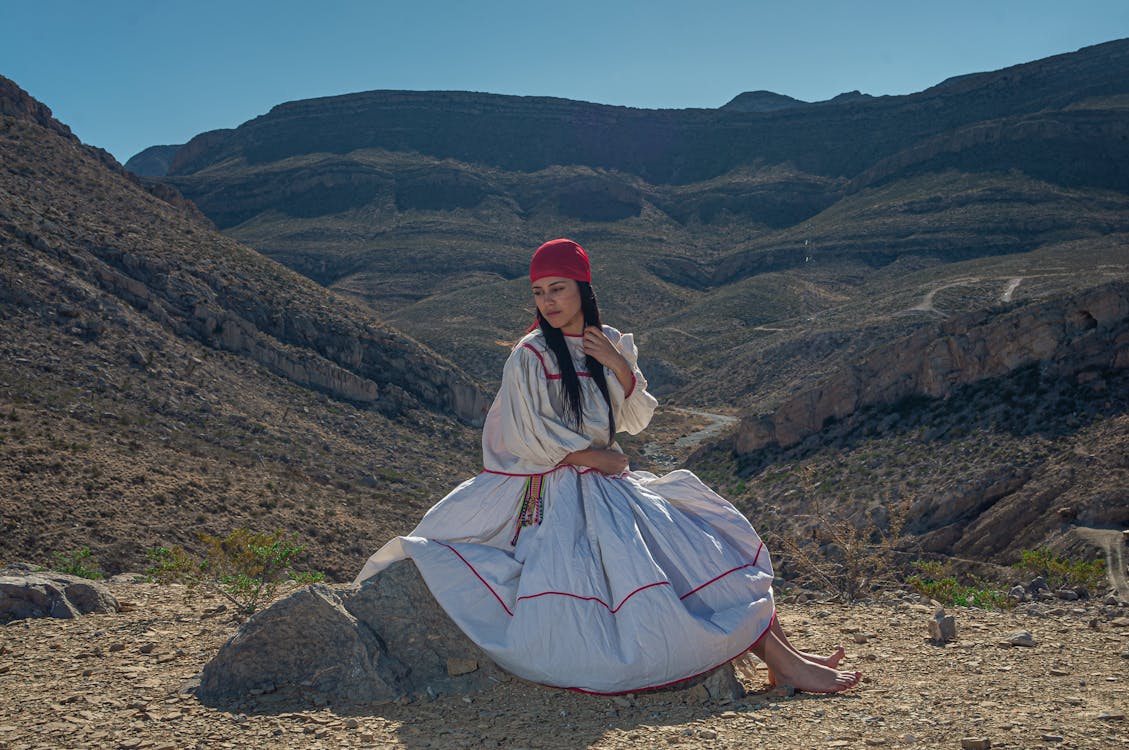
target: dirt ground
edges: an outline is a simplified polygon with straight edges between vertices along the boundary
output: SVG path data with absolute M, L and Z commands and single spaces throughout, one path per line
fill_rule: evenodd
M 43 748 L 122 748 L 151 750 L 270 747 L 289 748 L 746 748 L 960 748 L 962 738 L 988 739 L 991 748 L 1129 748 L 1129 611 L 1122 606 L 1056 601 L 1026 605 L 1007 613 L 955 608 L 959 640 L 939 647 L 928 640 L 929 606 L 897 600 L 850 606 L 832 603 L 781 604 L 780 619 L 798 645 L 815 650 L 845 644 L 848 665 L 866 673 L 859 688 L 838 696 L 773 695 L 761 678 L 744 700 L 721 704 L 700 701 L 693 691 L 598 698 L 510 681 L 473 696 L 441 696 L 432 701 L 376 706 L 273 706 L 266 695 L 227 709 L 208 708 L 183 689 L 237 627 L 215 611 L 220 600 L 198 595 L 187 601 L 182 587 L 110 582 L 125 611 L 70 620 L 24 620 L 0 628 L 0 750 Z M 1000 646 L 1017 629 L 1031 632 L 1035 647 Z

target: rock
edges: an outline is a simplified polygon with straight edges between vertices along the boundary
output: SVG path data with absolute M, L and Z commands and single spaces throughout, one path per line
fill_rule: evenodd
M 1055 595 L 1060 599 L 1068 601 L 1074 601 L 1080 598 L 1077 592 L 1069 589 L 1063 589 L 1055 592 Z
M 1104 721 L 1124 721 L 1126 715 L 1122 712 L 1102 712 L 1097 718 Z
M 990 738 L 977 738 L 967 737 L 961 739 L 961 746 L 962 750 L 990 750 L 991 747 Z
M 279 692 L 299 695 L 317 693 L 332 702 L 388 703 L 413 694 L 465 693 L 486 688 L 499 669 L 453 625 L 436 603 L 412 563 L 399 563 L 359 588 L 315 585 L 298 591 L 252 617 L 204 668 L 196 693 L 205 704 L 237 700 L 269 683 Z M 481 667 L 466 675 L 451 676 L 448 671 L 449 659 L 459 666 L 473 660 Z
M 1116 627 L 1129 627 L 1129 617 L 1119 617 L 1110 621 L 1110 624 Z
M 449 676 L 455 677 L 471 673 L 475 671 L 479 668 L 478 662 L 473 659 L 457 658 L 453 657 L 447 659 L 447 672 Z
M 1025 589 L 1019 585 L 1015 585 L 1008 593 L 1010 597 L 1015 599 L 1020 602 L 1025 601 L 1027 597 Z
M 1000 642 L 1000 646 L 1012 646 L 1035 647 L 1037 643 L 1032 635 L 1029 631 L 1021 630 L 1013 633 L 1004 640 Z
M 119 611 L 118 601 L 102 583 L 71 575 L 49 571 L 31 572 L 16 568 L 0 569 L 0 624 L 20 619 L 49 617 L 68 619 L 90 613 L 110 613 Z
M 951 642 L 957 640 L 957 634 L 955 622 L 955 618 L 951 615 L 946 615 L 942 608 L 935 613 L 933 618 L 928 621 L 928 625 L 930 636 L 934 642 L 940 643 Z
M 1040 576 L 1031 580 L 1028 585 L 1028 591 L 1033 594 L 1037 593 L 1041 590 L 1049 590 L 1049 589 L 1044 578 Z
M 359 587 L 315 585 L 301 589 L 250 618 L 203 669 L 195 693 L 207 705 L 222 706 L 240 702 L 259 690 L 306 703 L 315 697 L 322 705 L 341 703 L 373 704 L 411 700 L 418 696 L 467 695 L 511 679 L 452 622 L 433 597 L 411 561 L 398 562 Z M 729 664 L 704 677 L 675 685 L 693 702 L 736 700 L 745 695 Z

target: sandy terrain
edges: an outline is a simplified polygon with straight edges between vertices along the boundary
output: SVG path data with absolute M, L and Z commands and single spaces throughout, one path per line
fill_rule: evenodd
M 431 701 L 382 706 L 301 706 L 272 704 L 269 694 L 239 706 L 208 708 L 182 689 L 236 627 L 209 597 L 186 600 L 184 588 L 132 583 L 111 583 L 127 611 L 72 620 L 27 620 L 0 627 L 0 750 L 91 747 L 143 749 L 276 747 L 291 748 L 620 748 L 680 746 L 690 748 L 857 748 L 880 747 L 960 748 L 962 738 L 988 738 L 992 748 L 1129 748 L 1129 610 L 1096 604 L 1046 602 L 1005 613 L 955 609 L 959 641 L 940 647 L 927 641 L 928 606 L 897 600 L 852 606 L 829 603 L 783 604 L 781 620 L 798 644 L 820 650 L 845 643 L 850 665 L 866 672 L 864 684 L 840 696 L 772 695 L 765 684 L 745 683 L 751 695 L 730 704 L 703 703 L 694 691 L 611 698 L 586 696 L 511 681 L 475 696 L 443 696 Z M 1019 628 L 1031 631 L 1037 644 L 1032 649 L 998 645 Z

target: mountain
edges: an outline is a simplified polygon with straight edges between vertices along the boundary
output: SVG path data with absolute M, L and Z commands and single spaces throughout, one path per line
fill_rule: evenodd
M 857 520 L 874 508 L 913 500 L 916 536 L 935 552 L 1006 561 L 1022 546 L 1080 544 L 1070 524 L 1124 525 L 1125 443 L 1125 315 L 1120 306 L 1129 272 L 1129 39 L 994 71 L 950 79 L 917 94 L 877 97 L 851 92 L 813 104 L 753 91 L 716 110 L 643 110 L 556 99 L 457 92 L 377 91 L 282 104 L 238 128 L 201 134 L 177 151 L 162 182 L 184 193 L 227 234 L 376 312 L 484 382 L 495 382 L 506 350 L 494 342 L 514 339 L 532 316 L 524 276 L 531 249 L 550 236 L 572 236 L 589 249 L 606 319 L 636 333 L 653 387 L 668 403 L 726 411 L 742 419 L 735 435 L 701 450 L 691 463 L 759 518 L 782 509 L 781 525 L 826 503 Z M 1029 531 L 1020 535 L 999 532 L 1017 523 Z M 795 476 L 835 477 L 796 485 Z M 1089 455 L 1101 469 L 1083 472 Z
M 209 221 L 165 186 L 151 194 L 103 151 L 84 146 L 40 104 L 7 79 L 0 78 L 0 390 L 0 558 L 50 563 L 53 554 L 89 548 L 107 573 L 145 569 L 145 550 L 175 544 L 200 550 L 199 531 L 223 536 L 240 526 L 294 531 L 309 549 L 309 563 L 337 578 L 349 578 L 378 543 L 409 526 L 450 482 L 446 472 L 471 473 L 477 431 L 465 425 L 479 420 L 486 406 L 484 391 L 456 366 L 354 304 L 215 231 Z
M 183 144 L 174 145 L 158 145 L 147 148 L 130 158 L 124 166 L 126 170 L 141 177 L 160 177 L 167 174 L 173 158 Z

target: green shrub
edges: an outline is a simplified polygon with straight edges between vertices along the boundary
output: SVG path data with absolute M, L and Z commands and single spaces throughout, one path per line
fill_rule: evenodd
M 1089 561 L 1061 557 L 1047 547 L 1020 551 L 1021 560 L 1013 566 L 1030 574 L 1043 577 L 1052 590 L 1083 588 L 1090 594 L 1101 590 L 1108 584 L 1104 558 Z
M 234 605 L 239 616 L 248 617 L 274 598 L 281 584 L 289 580 L 303 585 L 324 580 L 321 572 L 295 572 L 292 567 L 293 560 L 305 549 L 297 541 L 296 535 L 287 535 L 280 530 L 271 533 L 251 531 L 240 527 L 223 538 L 201 533 L 200 538 L 207 549 L 205 558 L 197 560 L 179 547 L 153 549 L 146 554 L 153 564 L 146 572 L 154 580 L 164 583 L 174 582 L 183 583 L 190 587 L 203 586 L 219 593 Z
M 907 584 L 916 592 L 946 606 L 961 606 L 985 609 L 1009 609 L 1015 606 L 1015 601 L 1003 592 L 993 589 L 985 581 L 973 576 L 967 584 L 960 582 L 956 576 L 950 574 L 946 567 L 938 561 L 917 561 L 912 565 L 919 572 L 907 578 Z
M 100 580 L 105 577 L 102 573 L 88 564 L 93 562 L 90 547 L 84 547 L 68 553 L 56 553 L 52 567 L 57 571 L 87 579 Z

